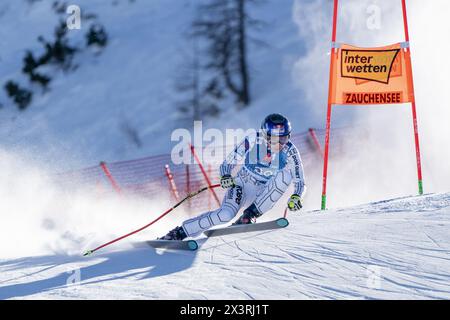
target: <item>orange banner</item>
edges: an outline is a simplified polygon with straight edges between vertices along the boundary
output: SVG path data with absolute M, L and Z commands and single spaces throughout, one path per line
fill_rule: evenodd
M 414 98 L 412 87 L 411 66 L 409 51 L 401 47 L 400 43 L 388 46 L 373 48 L 361 48 L 343 44 L 337 50 L 333 50 L 332 70 L 333 74 L 329 99 L 329 103 L 347 105 L 392 104 L 413 102 Z

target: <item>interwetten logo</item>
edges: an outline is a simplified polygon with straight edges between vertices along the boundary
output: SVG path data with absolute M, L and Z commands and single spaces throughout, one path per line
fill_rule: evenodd
M 341 70 L 341 76 L 345 78 L 350 78 L 380 82 L 381 83 L 388 84 L 394 62 L 400 50 L 399 49 L 381 50 L 358 50 L 342 49 Z

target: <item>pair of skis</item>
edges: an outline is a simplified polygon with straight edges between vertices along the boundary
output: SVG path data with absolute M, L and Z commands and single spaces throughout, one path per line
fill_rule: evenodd
M 272 221 L 252 224 L 237 225 L 221 228 L 216 229 L 208 230 L 204 233 L 208 238 L 233 234 L 248 232 L 260 231 L 284 228 L 290 224 L 286 218 L 280 218 Z M 198 243 L 194 240 L 186 240 L 181 241 L 173 240 L 153 240 L 149 241 L 144 242 L 154 248 L 160 248 L 180 250 L 189 250 L 194 251 L 199 248 Z

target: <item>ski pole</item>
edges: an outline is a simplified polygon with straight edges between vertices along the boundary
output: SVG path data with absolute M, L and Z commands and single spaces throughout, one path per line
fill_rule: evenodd
M 137 233 L 147 228 L 155 223 L 161 219 L 184 202 L 189 199 L 194 197 L 203 192 L 207 190 L 215 188 L 220 186 L 220 184 L 215 184 L 217 185 L 212 185 L 205 187 L 202 188 L 195 192 L 189 194 L 172 207 L 166 211 L 164 213 L 154 220 L 146 225 L 138 229 L 111 241 L 101 245 L 94 249 L 86 251 L 83 255 L 83 256 L 87 256 L 92 254 L 100 249 L 110 245 L 118 241 Z

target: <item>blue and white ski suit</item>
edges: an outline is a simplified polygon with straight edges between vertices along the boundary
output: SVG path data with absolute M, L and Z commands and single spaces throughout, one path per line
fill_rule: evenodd
M 220 167 L 220 175 L 232 174 L 232 170 L 239 164 L 243 165 L 235 177 L 235 187 L 228 189 L 220 208 L 216 210 L 207 212 L 196 217 L 185 221 L 182 226 L 188 236 L 195 237 L 214 226 L 230 222 L 237 214 L 242 207 L 246 208 L 253 203 L 262 215 L 270 210 L 281 197 L 293 181 L 294 185 L 294 193 L 303 198 L 305 190 L 304 174 L 301 157 L 295 145 L 290 141 L 278 152 L 271 151 L 266 142 L 257 134 L 254 138 L 246 137 L 230 154 Z

